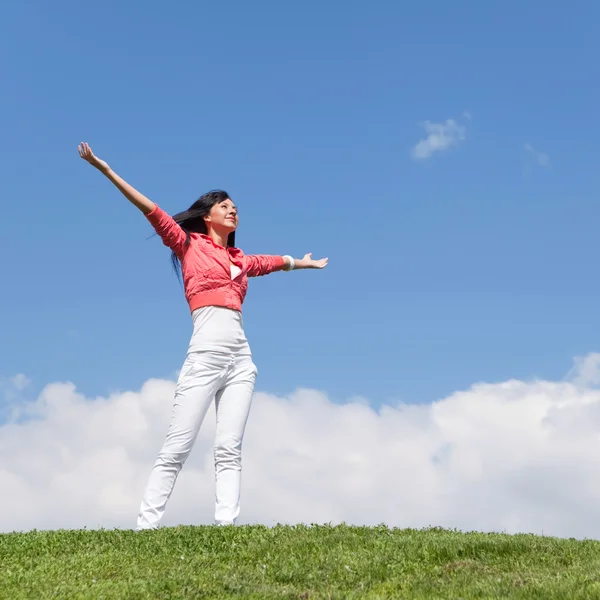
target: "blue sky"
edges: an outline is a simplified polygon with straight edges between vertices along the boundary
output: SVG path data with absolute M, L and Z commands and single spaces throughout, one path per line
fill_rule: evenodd
M 240 209 L 239 245 L 247 252 L 327 255 L 331 261 L 326 271 L 278 274 L 252 281 L 244 309 L 246 329 L 259 370 L 258 389 L 285 394 L 300 386 L 314 387 L 341 401 L 360 394 L 373 402 L 429 402 L 479 381 L 563 377 L 574 357 L 598 350 L 600 280 L 596 274 L 600 246 L 596 141 L 600 135 L 597 27 L 600 5 L 589 0 L 564 4 L 507 1 L 499 9 L 486 2 L 351 2 L 155 3 L 11 2 L 0 9 L 3 92 L 0 96 L 0 135 L 2 230 L 0 241 L 0 377 L 24 373 L 33 380 L 33 392 L 48 382 L 72 380 L 87 396 L 137 388 L 150 377 L 172 377 L 184 358 L 191 324 L 182 291 L 169 266 L 169 255 L 139 213 L 76 154 L 83 139 L 121 175 L 172 214 L 188 206 L 204 191 L 218 186 L 228 190 Z M 429 135 L 425 122 L 441 125 L 440 149 L 415 156 L 410 151 Z

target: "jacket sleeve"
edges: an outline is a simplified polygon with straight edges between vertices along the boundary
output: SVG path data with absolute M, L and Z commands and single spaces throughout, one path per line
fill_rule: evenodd
M 246 263 L 248 277 L 254 277 L 266 275 L 273 272 L 282 270 L 284 268 L 285 264 L 283 257 L 276 255 L 246 255 L 244 259 Z
M 185 244 L 187 236 L 185 231 L 174 221 L 172 217 L 159 207 L 155 205 L 154 209 L 145 216 L 160 237 L 165 245 L 175 252 L 178 257 L 182 257 L 185 251 Z

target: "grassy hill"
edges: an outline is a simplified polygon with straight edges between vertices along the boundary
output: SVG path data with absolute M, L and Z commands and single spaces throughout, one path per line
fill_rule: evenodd
M 416 530 L 338 526 L 252 527 L 179 527 L 139 533 L 131 531 L 69 531 L 20 533 L 0 535 L 0 598 L 5 599 L 103 599 L 272 598 L 306 599 L 447 598 L 494 598 L 587 599 L 600 598 L 600 542 L 567 540 L 528 535 L 466 534 L 438 529 Z

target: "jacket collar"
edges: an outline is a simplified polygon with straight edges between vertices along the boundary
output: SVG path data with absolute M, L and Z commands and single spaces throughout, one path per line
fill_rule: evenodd
M 235 247 L 228 247 L 226 248 L 218 244 L 209 236 L 205 234 L 198 234 L 200 238 L 202 238 L 207 243 L 211 244 L 214 248 L 222 250 L 227 250 L 227 252 L 233 256 L 239 255 L 241 251 Z

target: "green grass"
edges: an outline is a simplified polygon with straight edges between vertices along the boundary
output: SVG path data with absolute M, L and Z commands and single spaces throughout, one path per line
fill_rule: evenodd
M 0 535 L 0 597 L 8 599 L 139 599 L 236 598 L 343 599 L 410 598 L 431 600 L 437 598 L 494 598 L 587 599 L 600 598 L 600 542 L 567 540 L 528 535 L 466 534 L 438 529 L 416 530 L 338 526 L 252 527 L 178 527 L 138 533 L 131 531 L 68 531 L 20 533 Z

